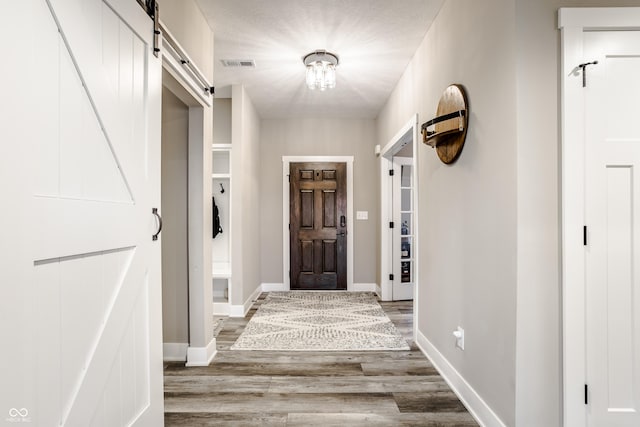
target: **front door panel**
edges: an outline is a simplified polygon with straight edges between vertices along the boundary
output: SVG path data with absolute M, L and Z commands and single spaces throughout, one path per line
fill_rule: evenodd
M 346 163 L 290 163 L 290 231 L 291 257 L 290 261 L 291 279 L 291 289 L 339 289 L 346 290 L 346 244 L 347 240 L 346 213 Z

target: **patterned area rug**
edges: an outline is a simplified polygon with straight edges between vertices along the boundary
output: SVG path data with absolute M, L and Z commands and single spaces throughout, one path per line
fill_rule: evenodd
M 270 292 L 231 349 L 236 350 L 333 351 L 409 350 L 409 346 L 386 315 L 372 292 L 299 292 Z

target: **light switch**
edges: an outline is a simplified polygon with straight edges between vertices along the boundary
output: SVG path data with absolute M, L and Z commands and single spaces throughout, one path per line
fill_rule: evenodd
M 359 220 L 368 220 L 368 211 L 357 211 L 356 219 Z

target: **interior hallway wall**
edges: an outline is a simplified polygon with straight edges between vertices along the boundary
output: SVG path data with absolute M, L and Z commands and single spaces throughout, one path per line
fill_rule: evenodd
M 377 235 L 376 227 L 378 214 L 377 159 L 374 154 L 375 136 L 375 121 L 370 119 L 309 119 L 262 119 L 260 154 L 261 169 L 260 178 L 260 208 L 259 212 L 261 240 L 261 279 L 263 283 L 284 283 L 283 273 L 282 220 L 283 216 L 282 179 L 282 156 L 354 156 L 354 237 L 354 283 L 376 283 Z M 368 211 L 368 220 L 355 220 L 355 211 Z
M 260 193 L 264 190 L 260 181 L 260 173 L 263 163 L 260 157 L 260 139 L 261 125 L 260 118 L 249 96 L 241 85 L 233 85 L 232 90 L 232 127 L 231 131 L 232 145 L 231 159 L 232 175 L 231 203 L 233 212 L 231 236 L 232 282 L 231 305 L 251 304 L 249 298 L 261 284 L 260 277 L 260 220 L 263 210 L 260 204 Z
M 195 0 L 163 0 L 160 4 L 160 20 L 167 26 L 169 30 L 187 52 L 193 62 L 212 83 L 213 79 L 213 62 L 214 40 L 213 33 L 206 19 L 200 9 Z
M 516 407 L 516 422 L 519 427 L 562 426 L 562 289 L 561 242 L 560 97 L 560 33 L 557 27 L 557 15 L 559 7 L 589 7 L 640 6 L 638 0 L 543 0 L 537 1 L 517 0 L 516 4 L 518 80 L 517 92 L 518 102 L 518 261 Z
M 213 123 L 213 144 L 232 144 L 232 117 L 231 98 L 214 98 Z
M 162 261 L 163 343 L 188 343 L 188 277 L 187 214 L 188 128 L 188 107 L 167 89 L 163 87 L 162 98 L 162 141 L 161 178 L 162 182 L 161 209 L 163 218 L 162 245 Z
M 430 148 L 422 146 L 419 153 L 421 219 L 422 265 L 419 329 L 453 365 L 507 425 L 530 426 L 562 426 L 562 330 L 560 210 L 559 73 L 560 34 L 557 28 L 558 7 L 613 6 L 608 0 L 521 0 L 484 2 L 480 5 L 468 0 L 448 0 L 378 119 L 379 142 L 384 145 L 412 112 L 418 111 L 421 123 L 434 116 L 439 94 L 448 83 L 463 83 L 469 91 L 471 115 L 467 143 L 459 161 L 452 168 L 440 164 Z M 471 328 L 465 327 L 467 339 L 479 340 L 461 352 L 454 349 L 449 336 L 457 321 L 475 325 Z M 453 219 L 448 239 L 434 231 L 444 218 Z M 467 281 L 444 273 L 458 263 Z M 615 6 L 638 6 L 637 0 L 616 0 Z M 499 387 L 493 387 L 492 373 L 500 375 Z M 454 262 L 440 262 L 439 250 Z M 495 281 L 488 274 L 487 265 L 495 270 Z M 438 313 L 440 305 L 452 313 Z M 482 197 L 467 197 L 473 190 Z M 484 226 L 489 232 L 479 241 Z M 494 314 L 481 315 L 486 310 L 495 310 Z M 471 369 L 475 362 L 484 365 Z
M 453 82 L 464 85 L 468 93 L 470 107 L 469 130 L 464 149 L 456 163 L 450 166 L 441 163 L 433 149 L 421 143 L 418 149 L 419 185 L 419 304 L 418 332 L 434 346 L 492 409 L 505 424 L 511 426 L 515 425 L 516 255 L 517 242 L 516 165 L 516 78 L 515 5 L 513 0 L 447 0 L 378 118 L 378 141 L 383 147 L 416 111 L 420 124 L 434 117 L 439 99 L 444 89 Z M 465 329 L 465 351 L 457 350 L 452 333 L 459 326 Z
M 189 232 L 188 239 L 189 261 L 189 337 L 188 364 L 204 364 L 215 352 L 215 340 L 213 336 L 212 311 L 212 264 L 211 259 L 212 209 L 211 154 L 213 114 L 210 107 L 203 107 L 196 102 L 192 104 L 182 100 L 189 105 L 189 163 L 188 186 L 189 201 L 188 210 Z M 186 52 L 193 64 L 212 82 L 214 53 L 213 32 L 197 4 L 195 0 L 163 0 L 160 5 L 160 20 Z

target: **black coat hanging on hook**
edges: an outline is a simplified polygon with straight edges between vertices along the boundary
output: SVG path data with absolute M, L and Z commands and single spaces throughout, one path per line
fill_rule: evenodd
M 213 238 L 214 238 L 219 234 L 223 232 L 219 216 L 219 211 L 217 206 L 215 202 L 215 197 L 212 197 L 212 207 L 213 229 Z

